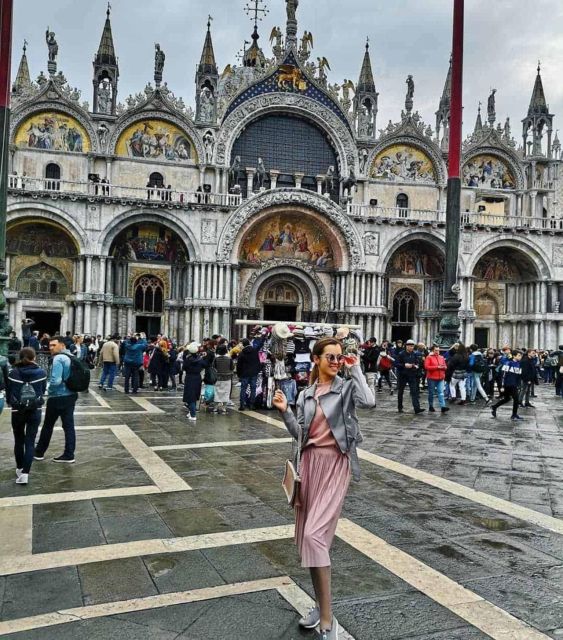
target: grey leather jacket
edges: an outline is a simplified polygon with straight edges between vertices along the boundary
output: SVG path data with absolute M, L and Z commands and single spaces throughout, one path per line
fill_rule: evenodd
M 358 443 L 363 442 L 356 413 L 356 408 L 375 408 L 375 398 L 367 384 L 359 365 L 350 369 L 351 379 L 345 380 L 340 377 L 335 378 L 328 393 L 320 397 L 319 401 L 332 433 L 341 451 L 350 455 L 352 474 L 355 481 L 360 481 L 360 468 L 356 448 Z M 317 387 L 316 383 L 303 390 L 297 401 L 297 417 L 289 407 L 282 415 L 286 427 L 291 435 L 297 440 L 300 427 L 303 434 L 302 447 L 306 445 L 309 435 L 309 428 L 316 412 L 317 404 L 314 396 Z

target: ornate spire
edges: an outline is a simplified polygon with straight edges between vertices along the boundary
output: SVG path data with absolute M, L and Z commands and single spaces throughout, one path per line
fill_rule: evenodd
M 440 110 L 445 109 L 449 111 L 451 98 L 451 92 L 452 70 L 452 56 L 450 56 L 449 67 L 443 91 L 439 106 Z
M 528 111 L 528 116 L 531 116 L 543 114 L 549 114 L 549 109 L 546 100 L 541 77 L 541 66 L 538 60 L 537 74 Z
M 24 40 L 22 57 L 19 66 L 15 80 L 12 86 L 12 91 L 16 94 L 21 93 L 31 86 L 31 81 L 27 58 L 26 54 L 27 44 L 28 44 L 26 40 Z
M 481 114 L 481 102 L 479 102 L 478 111 L 478 113 L 475 125 L 474 131 L 475 135 L 483 130 L 483 126 Z
M 198 73 L 203 74 L 218 74 L 210 29 L 211 26 L 212 16 L 208 15 L 207 31 L 200 62 L 198 70 Z
M 106 13 L 106 19 L 98 51 L 95 58 L 94 63 L 100 65 L 106 65 L 117 66 L 117 58 L 115 53 L 110 18 L 111 6 L 108 2 L 108 7 Z
M 375 93 L 376 91 L 369 50 L 369 38 L 367 38 L 364 57 L 357 88 L 357 92 L 370 93 Z

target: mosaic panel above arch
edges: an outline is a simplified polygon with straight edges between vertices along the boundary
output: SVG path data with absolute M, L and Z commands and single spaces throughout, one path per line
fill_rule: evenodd
M 83 125 L 74 118 L 66 114 L 53 111 L 44 111 L 30 116 L 20 124 L 15 135 L 15 142 L 17 146 L 37 149 L 84 153 L 91 151 L 91 142 L 88 134 Z
M 417 240 L 413 240 L 399 247 L 392 256 L 388 263 L 386 272 L 388 276 L 414 276 L 440 278 L 444 275 L 445 262 L 443 254 L 430 244 Z
M 421 150 L 413 146 L 404 144 L 397 144 L 384 148 L 373 160 L 370 170 L 371 179 L 385 180 L 393 182 L 407 182 L 433 184 L 436 182 L 436 173 L 432 162 L 428 155 Z
M 41 222 L 29 221 L 12 225 L 7 229 L 6 246 L 7 254 L 37 256 L 44 255 L 50 257 L 71 258 L 78 254 L 77 248 L 71 237 L 64 231 L 57 226 Z
M 506 162 L 499 157 L 489 154 L 481 154 L 473 157 L 464 164 L 462 172 L 462 178 L 464 186 L 471 187 L 478 187 L 488 189 L 515 189 L 516 185 L 516 180 L 513 172 Z
M 176 233 L 165 226 L 152 223 L 141 223 L 131 225 L 119 233 L 113 242 L 110 251 L 110 255 L 118 259 L 130 261 L 155 262 L 178 264 L 186 264 L 188 260 L 188 253 L 184 243 Z
M 498 247 L 494 249 L 482 256 L 475 267 L 473 275 L 480 280 L 489 281 L 512 282 L 520 282 L 524 280 L 537 280 L 539 276 L 536 268 L 532 262 L 523 251 L 515 251 L 511 248 Z
M 124 157 L 148 159 L 175 162 L 182 162 L 197 161 L 197 154 L 193 142 L 183 130 L 168 121 L 155 119 L 138 120 L 128 126 L 119 136 L 116 146 L 116 155 Z
M 315 219 L 306 217 L 301 214 L 289 213 L 275 213 L 262 219 L 250 227 L 245 234 L 240 245 L 239 258 L 240 263 L 246 266 L 258 266 L 275 259 L 283 259 L 307 265 L 315 269 L 329 269 L 338 268 L 339 259 L 332 250 L 332 241 Z

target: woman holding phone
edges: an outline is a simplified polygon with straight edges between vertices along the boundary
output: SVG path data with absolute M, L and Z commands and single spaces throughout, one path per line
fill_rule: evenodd
M 350 470 L 355 480 L 359 480 L 359 464 L 356 447 L 362 440 L 355 408 L 374 408 L 375 402 L 374 395 L 367 385 L 356 355 L 343 355 L 341 342 L 334 338 L 325 338 L 316 342 L 311 355 L 314 366 L 311 373 L 310 384 L 301 394 L 297 402 L 297 417 L 292 411 L 282 390 L 276 390 L 273 401 L 274 406 L 280 411 L 287 429 L 295 439 L 302 430 L 302 453 L 300 471 L 301 482 L 299 494 L 295 503 L 296 539 L 303 567 L 309 567 L 316 597 L 316 606 L 298 623 L 305 628 L 313 628 L 320 624 L 320 640 L 335 640 L 338 635 L 338 625 L 332 614 L 331 589 L 331 565 L 329 553 L 350 480 Z M 343 366 L 349 370 L 350 378 L 345 380 L 337 375 Z

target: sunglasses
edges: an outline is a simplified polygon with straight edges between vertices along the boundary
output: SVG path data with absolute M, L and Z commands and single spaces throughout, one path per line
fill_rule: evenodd
M 324 354 L 319 357 L 321 357 L 326 358 L 329 363 L 334 363 L 336 362 L 341 363 L 345 360 L 345 356 L 341 354 L 340 355 L 332 354 Z

